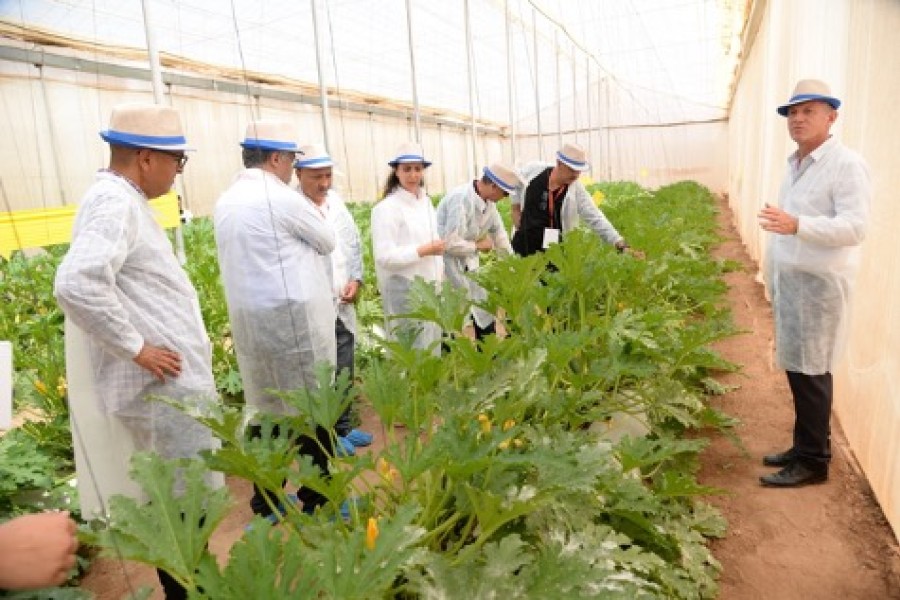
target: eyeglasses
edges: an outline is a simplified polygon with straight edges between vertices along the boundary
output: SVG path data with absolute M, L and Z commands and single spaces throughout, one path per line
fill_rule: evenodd
M 178 169 L 182 170 L 188 161 L 189 157 L 186 153 L 177 153 L 168 151 L 160 150 L 155 150 L 155 151 L 169 156 L 176 160 Z

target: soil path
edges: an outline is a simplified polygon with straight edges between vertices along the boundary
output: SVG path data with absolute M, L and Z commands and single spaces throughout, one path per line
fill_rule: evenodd
M 745 444 L 746 452 L 724 438 L 714 439 L 703 457 L 702 482 L 728 491 L 711 500 L 729 520 L 728 537 L 712 542 L 712 549 L 723 566 L 720 600 L 900 600 L 900 557 L 895 540 L 863 477 L 859 473 L 838 425 L 834 423 L 834 460 L 827 484 L 792 490 L 772 490 L 759 487 L 758 476 L 768 471 L 759 463 L 763 454 L 784 448 L 789 441 L 793 418 L 790 394 L 783 374 L 772 366 L 773 337 L 771 311 L 760 285 L 755 282 L 756 267 L 743 248 L 731 223 L 731 213 L 723 202 L 719 226 L 726 240 L 717 250 L 717 256 L 742 262 L 745 270 L 728 274 L 729 297 L 737 327 L 750 332 L 719 343 L 718 350 L 727 358 L 744 366 L 742 373 L 721 377 L 723 383 L 738 386 L 736 390 L 713 401 L 719 408 L 743 421 L 737 432 Z M 163 599 L 153 569 L 135 564 L 103 559 L 95 561 L 82 586 L 94 592 L 99 600 L 119 600 L 141 586 L 155 587 L 154 600 Z M 212 550 L 223 559 L 250 519 L 248 504 L 251 491 L 247 482 L 231 478 L 227 481 L 237 503 L 212 539 Z M 363 429 L 380 433 L 380 426 L 371 411 L 363 411 Z
M 858 600 L 900 598 L 900 557 L 895 539 L 856 463 L 837 420 L 833 420 L 833 457 L 828 483 L 796 489 L 772 489 L 760 487 L 757 477 L 772 470 L 761 465 L 762 455 L 789 447 L 794 416 L 791 396 L 784 373 L 773 365 L 774 336 L 771 307 L 764 297 L 763 287 L 755 281 L 757 265 L 751 260 L 732 225 L 733 215 L 723 201 L 718 223 L 725 240 L 715 252 L 719 258 L 736 260 L 744 265 L 744 271 L 728 274 L 729 297 L 737 327 L 748 332 L 716 345 L 725 358 L 744 365 L 743 372 L 718 378 L 739 388 L 713 401 L 714 405 L 742 421 L 736 432 L 745 445 L 746 453 L 724 438 L 715 439 L 703 456 L 702 482 L 728 491 L 725 495 L 710 500 L 723 511 L 730 524 L 726 538 L 712 542 L 712 550 L 723 566 L 720 588 L 720 600 Z

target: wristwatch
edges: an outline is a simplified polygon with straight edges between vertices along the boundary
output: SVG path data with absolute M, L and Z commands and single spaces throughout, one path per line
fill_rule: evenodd
M 623 253 L 626 249 L 630 248 L 630 247 L 624 239 L 622 239 L 615 243 L 615 247 L 616 249 L 619 253 Z

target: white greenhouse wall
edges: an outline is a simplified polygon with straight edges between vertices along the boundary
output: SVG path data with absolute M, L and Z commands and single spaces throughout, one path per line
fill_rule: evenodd
M 900 124 L 894 115 L 900 92 L 900 69 L 896 66 L 900 50 L 900 2 L 893 0 L 774 0 L 755 4 L 760 27 L 744 61 L 730 115 L 729 156 L 729 194 L 739 231 L 752 257 L 761 261 L 765 246 L 755 216 L 764 202 L 776 202 L 786 157 L 793 150 L 784 119 L 776 114 L 775 107 L 787 99 L 797 79 L 812 77 L 826 80 L 843 103 L 833 134 L 866 157 L 871 169 L 874 189 L 870 229 L 863 247 L 863 262 L 857 282 L 851 337 L 847 354 L 835 371 L 835 411 L 849 442 L 895 532 L 900 532 L 900 256 L 896 233 L 900 228 L 900 205 L 895 198 L 900 187 Z
M 39 68 L 23 62 L 0 61 L 0 93 L 4 135 L 0 136 L 0 162 L 3 166 L 3 211 L 55 207 L 78 202 L 93 180 L 94 172 L 108 163 L 108 149 L 97 133 L 106 128 L 113 105 L 131 101 L 153 102 L 150 82 L 46 66 Z M 290 120 L 297 125 L 303 144 L 323 141 L 320 111 L 318 105 L 173 85 L 169 85 L 166 101 L 180 110 L 188 142 L 196 149 L 177 184 L 187 207 L 196 215 L 210 215 L 216 199 L 241 168 L 240 142 L 251 115 Z M 387 163 L 399 145 L 415 137 L 411 118 L 338 109 L 330 107 L 331 152 L 338 165 L 334 186 L 351 201 L 376 201 L 389 170 Z M 445 124 L 422 121 L 422 141 L 426 156 L 435 164 L 427 171 L 426 182 L 429 193 L 439 193 L 468 181 L 474 168 L 468 124 Z M 493 131 L 480 130 L 477 162 L 479 166 L 494 160 L 510 161 L 509 139 Z
M 575 142 L 590 150 L 589 159 L 592 165 L 591 176 L 595 181 L 609 181 L 628 180 L 637 182 L 648 188 L 654 188 L 684 180 L 695 180 L 719 194 L 727 191 L 728 122 L 721 121 L 665 126 L 647 126 L 594 131 L 589 141 L 585 132 L 576 137 L 573 133 L 562 136 L 562 143 Z M 517 162 L 523 164 L 535 160 L 553 161 L 555 153 L 559 146 L 559 138 L 555 134 L 543 136 L 543 153 L 536 135 L 518 137 L 519 156 Z

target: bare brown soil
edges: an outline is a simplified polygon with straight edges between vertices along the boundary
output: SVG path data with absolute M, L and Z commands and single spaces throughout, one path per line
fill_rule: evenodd
M 855 462 L 838 424 L 834 422 L 834 457 L 828 483 L 792 490 L 761 488 L 757 478 L 768 471 L 760 462 L 762 454 L 786 448 L 790 441 L 793 414 L 790 394 L 783 374 L 772 366 L 773 335 L 771 310 L 755 277 L 756 267 L 743 248 L 731 223 L 731 213 L 723 202 L 719 225 L 727 240 L 717 249 L 717 256 L 742 262 L 745 270 L 728 274 L 729 298 L 738 327 L 748 332 L 720 343 L 717 348 L 728 360 L 744 365 L 743 372 L 722 377 L 723 384 L 737 386 L 736 390 L 714 400 L 715 405 L 742 421 L 736 432 L 745 444 L 743 450 L 724 437 L 714 439 L 703 457 L 702 482 L 727 492 L 710 500 L 723 511 L 730 524 L 726 538 L 712 542 L 713 551 L 723 567 L 720 600 L 879 600 L 900 599 L 900 554 L 897 543 Z M 95 560 L 82 585 L 100 600 L 118 600 L 141 586 L 155 587 L 154 600 L 163 599 L 153 569 L 110 559 Z M 223 560 L 250 518 L 248 502 L 252 490 L 246 482 L 232 478 L 227 481 L 237 503 L 212 539 L 212 550 Z M 363 411 L 363 428 L 376 433 L 376 449 L 382 428 L 371 411 Z
M 722 600 L 851 600 L 900 598 L 900 556 L 895 538 L 857 465 L 836 418 L 832 420 L 833 456 L 828 483 L 795 489 L 772 489 L 760 487 L 758 477 L 772 470 L 761 465 L 762 455 L 790 447 L 793 418 L 792 398 L 784 374 L 773 366 L 774 335 L 771 308 L 764 296 L 763 287 L 755 281 L 757 267 L 745 251 L 732 224 L 732 214 L 723 201 L 720 216 L 720 231 L 727 239 L 717 250 L 718 257 L 743 263 L 745 271 L 728 274 L 729 299 L 737 326 L 747 332 L 716 345 L 725 358 L 743 365 L 743 372 L 719 378 L 723 383 L 738 386 L 736 390 L 714 400 L 714 405 L 742 421 L 736 432 L 745 446 L 745 452 L 725 438 L 715 439 L 704 455 L 701 482 L 726 490 L 726 494 L 712 499 L 729 521 L 728 537 L 712 542 L 712 550 L 723 566 L 719 595 Z

